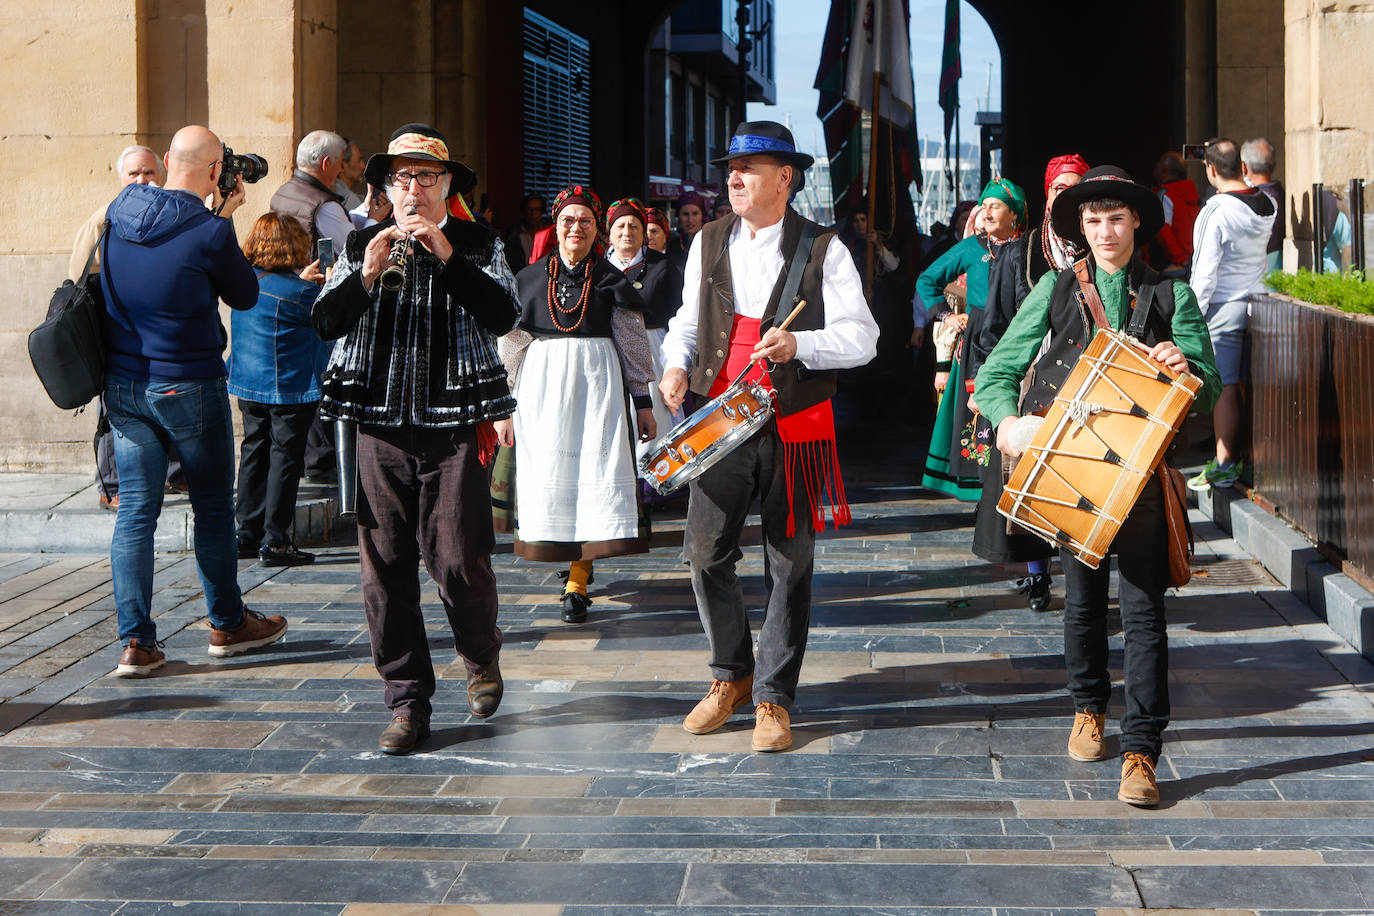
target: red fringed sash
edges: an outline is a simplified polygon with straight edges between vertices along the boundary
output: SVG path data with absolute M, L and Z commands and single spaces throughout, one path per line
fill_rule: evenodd
M 490 467 L 498 442 L 493 421 L 484 419 L 477 424 L 476 432 L 479 463 L 484 467 Z
M 818 533 L 826 528 L 822 498 L 830 503 L 832 521 L 836 528 L 850 523 L 852 519 L 843 484 L 837 450 L 833 411 L 830 401 L 826 400 L 812 407 L 787 416 L 776 416 L 779 437 L 783 443 L 785 480 L 789 493 L 795 494 L 798 475 L 805 487 L 812 526 Z M 709 392 L 709 398 L 719 396 L 734 378 L 745 369 L 760 338 L 760 320 L 735 315 L 725 364 Z M 748 377 L 758 379 L 766 390 L 773 390 L 767 373 L 757 364 Z M 796 531 L 793 497 L 790 501 L 786 532 L 790 538 Z

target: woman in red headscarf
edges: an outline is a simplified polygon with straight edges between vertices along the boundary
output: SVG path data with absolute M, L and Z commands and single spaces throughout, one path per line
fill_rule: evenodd
M 648 527 L 637 498 L 634 439 L 651 440 L 656 432 L 648 389 L 653 377 L 643 313 L 645 302 L 629 280 L 598 253 L 602 206 L 595 192 L 584 186 L 570 186 L 560 193 L 551 208 L 559 247 L 515 277 L 521 314 L 515 329 L 501 339 L 501 353 L 517 403 L 514 419 L 515 453 L 515 554 L 530 560 L 571 562 L 560 615 L 565 622 L 580 623 L 587 618 L 587 588 L 593 559 L 648 551 Z
M 1089 165 L 1078 155 L 1071 154 L 1052 158 L 1045 171 L 1045 190 L 1047 202 L 1042 223 L 1025 235 L 1008 243 L 999 259 L 991 267 L 983 320 L 970 344 L 968 373 L 971 380 L 1006 330 L 1029 291 L 1045 273 L 1068 268 L 1079 252 L 1055 233 L 1049 221 L 1050 206 L 1061 191 L 1078 183 Z M 982 485 L 975 523 L 973 552 L 985 560 L 1002 563 L 1026 563 L 1027 576 L 1017 581 L 1018 590 L 1026 595 L 1030 609 L 1037 611 L 1049 610 L 1051 593 L 1049 562 L 1055 550 L 1039 537 L 1027 533 L 1009 534 L 1006 522 L 995 509 L 1002 493 L 1002 467 L 1000 450 L 992 448 L 986 453 L 989 460 L 981 475 Z M 992 434 L 990 429 L 980 416 L 980 433 Z M 972 381 L 975 393 L 969 400 L 976 408 L 976 382 Z

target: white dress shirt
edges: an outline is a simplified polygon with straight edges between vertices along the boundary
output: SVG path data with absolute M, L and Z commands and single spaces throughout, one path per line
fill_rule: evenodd
M 867 364 L 876 354 L 878 330 L 864 295 L 862 282 L 849 251 L 837 237 L 832 237 L 825 252 L 822 274 L 824 326 L 820 329 L 795 331 L 797 359 L 808 368 L 818 370 L 850 368 Z M 751 234 L 741 219 L 732 230 L 728 244 L 735 313 L 747 318 L 762 319 L 775 285 L 786 266 L 781 249 L 782 221 Z M 690 371 L 697 345 L 700 290 L 702 276 L 701 232 L 693 238 L 686 262 L 682 306 L 670 321 L 663 345 L 663 366 Z M 791 309 L 780 305 L 777 322 L 784 320 Z

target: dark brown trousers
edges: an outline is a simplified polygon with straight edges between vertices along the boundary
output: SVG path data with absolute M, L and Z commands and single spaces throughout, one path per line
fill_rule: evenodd
M 417 565 L 421 558 L 435 583 L 455 637 L 456 650 L 470 672 L 497 660 L 501 644 L 496 586 L 490 558 L 495 545 L 488 474 L 479 461 L 474 427 L 431 428 L 404 426 L 396 428 L 362 425 L 359 429 L 357 451 L 360 485 L 357 513 L 362 585 L 374 663 L 385 684 L 385 703 L 392 710 L 428 722 L 436 681 L 421 608 Z

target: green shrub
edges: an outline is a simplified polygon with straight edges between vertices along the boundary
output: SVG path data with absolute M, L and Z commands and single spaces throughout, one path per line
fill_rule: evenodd
M 1348 275 L 1326 274 L 1316 274 L 1300 269 L 1295 275 L 1277 271 L 1266 276 L 1264 282 L 1273 291 L 1315 304 L 1331 306 L 1348 312 L 1364 314 L 1374 314 L 1374 282 L 1365 283 L 1360 271 L 1353 271 Z

